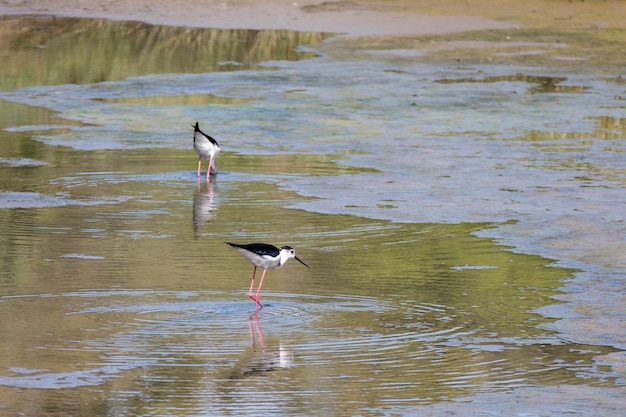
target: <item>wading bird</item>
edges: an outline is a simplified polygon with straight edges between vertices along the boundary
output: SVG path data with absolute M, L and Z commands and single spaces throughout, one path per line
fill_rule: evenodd
M 290 258 L 294 258 L 308 268 L 309 266 L 297 257 L 293 248 L 288 246 L 284 246 L 279 249 L 272 245 L 262 243 L 244 244 L 243 245 L 226 242 L 225 243 L 238 250 L 254 267 L 249 293 L 249 297 L 255 301 L 257 308 L 264 306 L 259 300 L 261 290 L 267 269 L 272 268 L 274 269 L 279 268 Z M 254 281 L 257 267 L 264 268 L 263 273 L 257 289 L 256 295 L 253 295 Z
M 206 176 L 208 180 L 211 174 L 216 174 L 217 172 L 216 164 L 215 160 L 220 151 L 220 147 L 217 141 L 213 138 L 200 130 L 198 121 L 196 124 L 191 126 L 194 127 L 193 144 L 194 149 L 198 155 L 198 167 L 197 176 L 200 177 L 202 160 L 209 160 L 209 164 Z

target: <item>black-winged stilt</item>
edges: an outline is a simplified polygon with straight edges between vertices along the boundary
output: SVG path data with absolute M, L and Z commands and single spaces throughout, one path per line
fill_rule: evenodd
M 217 141 L 213 138 L 200 130 L 198 121 L 197 123 L 191 127 L 194 127 L 193 144 L 194 149 L 198 155 L 198 167 L 197 176 L 200 177 L 202 159 L 209 160 L 209 165 L 207 169 L 207 180 L 211 174 L 216 174 L 217 170 L 215 160 L 220 151 L 220 147 Z
M 309 266 L 297 257 L 293 248 L 288 246 L 284 246 L 279 249 L 272 245 L 262 243 L 244 244 L 243 245 L 226 242 L 225 243 L 238 250 L 254 267 L 249 293 L 249 297 L 255 301 L 257 307 L 263 307 L 263 305 L 259 300 L 260 293 L 267 269 L 271 268 L 275 269 L 281 267 L 289 258 L 294 258 L 308 268 Z M 256 295 L 253 295 L 254 281 L 257 267 L 264 268 L 263 273 L 257 289 Z

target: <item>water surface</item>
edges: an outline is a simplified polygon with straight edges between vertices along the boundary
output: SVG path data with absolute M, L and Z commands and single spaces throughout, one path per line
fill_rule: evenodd
M 468 400 L 497 412 L 499 400 L 539 391 L 555 394 L 548 409 L 538 395 L 530 410 L 566 413 L 570 395 L 607 399 L 597 406 L 611 409 L 623 391 L 623 330 L 623 259 L 624 109 L 614 92 L 622 86 L 616 77 L 546 68 L 474 63 L 462 66 L 413 59 L 395 49 L 342 56 L 320 43 L 326 35 L 285 32 L 208 31 L 93 20 L 27 18 L 31 28 L 5 45 L 12 57 L 0 98 L 2 148 L 0 155 L 0 313 L 1 317 L 0 413 L 32 415 L 378 415 L 436 411 L 454 402 L 464 412 L 473 411 Z M 259 312 L 246 296 L 253 267 L 223 241 L 289 244 L 312 269 L 293 262 L 268 273 Z M 219 174 L 210 184 L 196 178 L 190 124 L 196 121 L 220 141 Z M 103 62 L 84 59 L 83 46 L 102 58 Z M 94 69 L 111 60 L 118 63 L 94 76 Z M 195 51 L 191 60 L 179 59 L 178 50 Z M 13 17 L 2 23 L 15 28 L 25 22 Z M 603 305 L 601 316 L 584 310 Z M 150 57 L 154 62 L 134 62 L 137 56 Z

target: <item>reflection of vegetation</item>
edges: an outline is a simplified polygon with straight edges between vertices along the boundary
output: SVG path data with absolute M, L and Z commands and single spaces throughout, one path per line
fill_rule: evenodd
M 145 105 L 149 104 L 160 105 L 195 105 L 218 104 L 240 104 L 252 101 L 251 99 L 220 97 L 209 94 L 192 94 L 194 95 L 172 96 L 155 96 L 143 97 L 121 98 L 102 98 L 92 99 L 96 101 L 116 103 L 139 104 Z
M 534 83 L 542 85 L 555 85 L 566 80 L 566 77 L 533 76 L 529 76 L 518 73 L 514 75 L 490 76 L 481 78 L 469 78 L 443 79 L 437 80 L 434 82 L 445 84 L 464 83 L 468 82 L 483 83 L 506 82 L 523 82 Z
M 567 29 L 532 28 L 528 29 L 474 31 L 441 35 L 422 35 L 382 38 L 360 39 L 339 38 L 323 46 L 324 50 L 330 54 L 354 56 L 354 51 L 365 50 L 405 49 L 426 52 L 403 57 L 399 55 L 393 58 L 398 61 L 404 60 L 449 63 L 457 65 L 482 64 L 497 64 L 535 66 L 545 66 L 583 71 L 599 71 L 618 74 L 623 72 L 624 64 L 623 46 L 626 41 L 626 30 L 613 28 Z M 383 55 L 379 59 L 389 60 L 389 55 Z M 472 47 L 468 47 L 469 42 L 474 42 Z M 372 59 L 372 55 L 368 54 L 368 59 Z
M 342 233 L 325 234 L 324 245 L 346 248 L 333 256 L 317 260 L 318 268 L 328 272 L 316 272 L 316 284 L 338 293 L 391 296 L 398 302 L 409 299 L 416 303 L 455 306 L 458 315 L 451 315 L 442 328 L 460 326 L 470 317 L 483 328 L 490 328 L 502 335 L 519 338 L 521 330 L 527 336 L 543 333 L 529 324 L 538 319 L 533 309 L 552 302 L 551 298 L 556 292 L 561 280 L 571 274 L 570 270 L 548 267 L 545 258 L 506 251 L 486 239 L 475 237 L 472 233 L 486 226 L 473 224 L 443 225 L 399 225 L 381 223 L 368 225 L 361 219 L 348 217 L 342 219 Z M 429 326 L 437 327 L 435 314 L 431 317 L 412 317 L 412 321 L 404 322 L 394 310 L 389 318 L 383 314 L 384 320 L 380 320 L 381 332 L 394 326 L 417 325 L 416 320 L 427 322 Z M 318 230 L 325 231 L 320 224 Z
M 600 138 L 605 139 L 626 139 L 626 118 L 617 118 L 606 116 L 601 116 L 597 118 L 597 123 L 600 127 L 599 132 Z
M 579 146 L 584 146 L 585 150 L 594 144 L 596 139 L 605 140 L 609 140 L 626 139 L 626 119 L 606 116 L 601 116 L 594 118 L 597 128 L 590 132 L 552 131 L 528 130 L 525 135 L 518 139 L 533 142 L 558 141 L 571 141 L 576 140 Z M 611 149 L 606 147 L 603 149 L 618 153 L 620 149 Z M 563 146 L 559 143 L 556 143 L 552 146 Z M 557 151 L 553 148 L 550 152 Z M 580 147 L 576 150 L 582 151 Z
M 467 78 L 445 79 L 436 80 L 435 82 L 442 84 L 467 83 L 484 83 L 507 82 L 525 82 L 537 85 L 528 91 L 532 93 L 568 93 L 572 92 L 577 93 L 591 88 L 586 86 L 564 86 L 558 84 L 568 79 L 565 77 L 538 76 L 518 74 L 513 75 L 491 76 L 480 78 Z
M 59 18 L 42 16 L 16 17 L 0 17 L 0 52 L 4 58 L 0 70 L 0 90 L 8 90 L 33 85 L 52 85 L 70 83 L 90 83 L 121 79 L 131 76 L 155 73 L 193 73 L 242 69 L 246 69 L 261 61 L 276 60 L 295 60 L 313 56 L 310 52 L 296 52 L 298 46 L 316 44 L 324 39 L 325 34 L 287 31 L 283 30 L 246 30 L 202 29 L 151 25 L 138 22 L 122 22 L 97 19 Z
M 8 127 L 27 125 L 39 125 L 43 124 L 62 125 L 76 125 L 76 122 L 58 117 L 49 109 L 42 107 L 37 107 L 6 101 L 0 99 L 0 129 L 5 129 Z M 5 152 L 7 148 L 7 140 L 5 135 L 2 148 L 1 156 L 9 156 Z

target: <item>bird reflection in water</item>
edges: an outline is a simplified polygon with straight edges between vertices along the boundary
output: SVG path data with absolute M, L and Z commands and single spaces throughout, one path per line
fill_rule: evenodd
M 208 222 L 212 220 L 216 217 L 218 205 L 217 202 L 217 194 L 215 190 L 216 186 L 214 176 L 207 183 L 207 187 L 206 192 L 203 192 L 200 183 L 200 179 L 198 179 L 198 189 L 195 195 L 193 205 L 193 220 L 194 236 L 197 237 L 198 230 Z
M 291 349 L 283 345 L 280 341 L 272 343 L 266 343 L 259 320 L 259 313 L 255 312 L 249 318 L 249 330 L 251 342 L 251 347 L 241 354 L 240 358 L 235 364 L 227 377 L 228 380 L 238 380 L 264 374 L 270 371 L 274 371 L 280 368 L 289 368 L 293 366 L 293 353 Z

